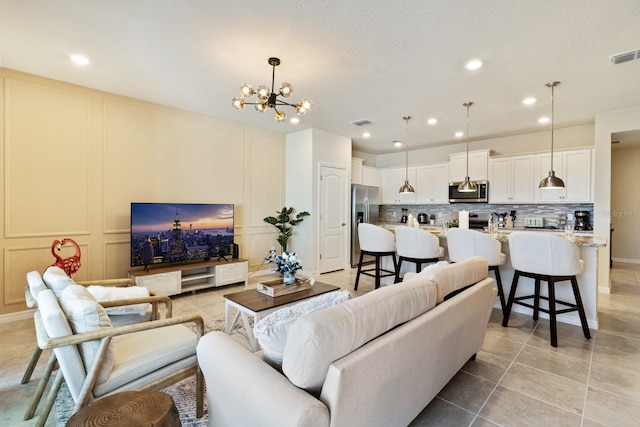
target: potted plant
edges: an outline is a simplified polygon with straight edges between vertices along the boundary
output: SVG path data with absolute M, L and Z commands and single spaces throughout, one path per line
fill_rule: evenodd
M 265 217 L 263 221 L 274 226 L 278 231 L 277 241 L 280 245 L 283 252 L 287 251 L 287 243 L 290 237 L 292 236 L 294 227 L 302 222 L 305 217 L 310 215 L 308 212 L 304 211 L 293 216 L 294 208 L 287 208 L 285 205 L 280 212 L 276 211 L 278 215 Z

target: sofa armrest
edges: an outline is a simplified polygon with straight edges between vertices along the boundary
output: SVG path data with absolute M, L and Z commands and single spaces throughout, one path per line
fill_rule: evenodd
M 207 397 L 210 425 L 259 425 L 263 427 L 288 425 L 305 426 L 328 426 L 330 418 L 328 408 L 314 397 L 290 383 L 286 377 L 223 332 L 216 331 L 206 334 L 199 342 L 197 348 L 198 362 L 208 385 L 207 390 Z
M 100 286 L 123 287 L 129 287 L 136 286 L 136 283 L 134 279 L 124 278 L 120 278 L 116 279 L 106 279 L 98 280 L 80 281 L 75 283 L 86 287 L 91 286 Z

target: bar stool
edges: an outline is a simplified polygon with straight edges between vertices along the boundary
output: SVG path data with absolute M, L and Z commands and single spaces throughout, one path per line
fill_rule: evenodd
M 507 305 L 502 324 L 503 328 L 507 326 L 513 304 L 519 304 L 533 309 L 533 319 L 538 320 L 539 310 L 549 314 L 550 322 L 550 342 L 553 347 L 557 347 L 556 315 L 577 310 L 585 338 L 590 339 L 591 337 L 576 277 L 583 269 L 584 261 L 580 259 L 579 248 L 572 242 L 560 236 L 537 232 L 514 232 L 509 235 L 509 244 L 511 256 L 511 263 L 515 271 Z M 570 281 L 575 299 L 575 303 L 555 299 L 555 290 L 556 282 Z M 535 282 L 533 295 L 515 297 L 519 276 L 533 278 Z M 548 282 L 548 297 L 540 295 L 540 281 Z M 540 299 L 548 300 L 549 308 L 545 309 L 540 307 Z M 569 308 L 557 310 L 556 304 L 564 305 Z M 533 305 L 522 300 L 533 299 Z
M 496 279 L 496 285 L 502 310 L 504 315 L 506 305 L 499 267 L 505 264 L 507 259 L 507 255 L 501 252 L 501 243 L 495 239 L 481 232 L 469 229 L 455 228 L 450 228 L 447 232 L 447 243 L 450 262 L 460 262 L 474 256 L 479 256 L 487 260 L 489 267 L 489 271 L 493 271 Z
M 375 289 L 379 288 L 381 277 L 395 276 L 397 268 L 397 263 L 395 253 L 395 241 L 394 234 L 390 231 L 384 228 L 368 223 L 360 223 L 358 226 L 358 236 L 360 248 L 360 254 L 357 273 L 354 290 L 358 289 L 360 274 L 364 274 L 375 278 Z M 392 271 L 382 268 L 380 259 L 386 256 L 391 256 L 393 261 L 394 270 Z M 374 257 L 375 268 L 363 270 L 361 266 L 372 263 L 373 261 L 363 262 L 364 255 L 369 255 Z
M 416 272 L 422 271 L 422 264 L 426 264 L 438 262 L 440 257 L 444 256 L 445 252 L 444 248 L 439 246 L 439 238 L 429 232 L 416 228 L 405 226 L 395 226 L 395 233 L 396 249 L 398 257 L 398 264 L 395 277 L 395 282 L 399 282 L 401 266 L 403 261 L 411 262 L 416 264 Z

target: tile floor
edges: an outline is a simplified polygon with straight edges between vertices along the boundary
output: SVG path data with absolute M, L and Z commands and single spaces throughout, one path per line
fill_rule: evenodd
M 413 422 L 411 426 L 601 426 L 637 426 L 640 422 L 640 265 L 615 264 L 611 272 L 612 293 L 598 295 L 600 329 L 592 332 L 593 338 L 585 341 L 580 327 L 559 323 L 559 348 L 549 346 L 548 321 L 533 322 L 530 316 L 514 313 L 507 328 L 500 327 L 501 313 L 494 309 L 483 346 L 475 361 L 467 363 L 462 369 Z M 0 324 L 0 426 L 33 426 L 36 420 L 23 421 L 23 414 L 47 359 L 43 356 L 31 382 L 20 386 L 22 374 L 35 345 L 32 319 Z M 218 319 L 224 316 L 224 294 L 243 289 L 240 285 L 174 297 L 174 315 L 197 312 L 209 319 Z M 352 291 L 355 276 L 355 270 L 323 274 L 319 279 Z M 357 295 L 373 290 L 372 278 L 363 277 Z M 252 276 L 249 286 L 254 286 L 258 279 Z M 55 425 L 51 415 L 46 426 Z

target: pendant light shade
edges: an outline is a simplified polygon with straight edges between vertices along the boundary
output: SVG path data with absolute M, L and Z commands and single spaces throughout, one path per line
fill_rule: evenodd
M 403 119 L 405 120 L 406 124 L 405 151 L 406 164 L 405 175 L 405 180 L 404 185 L 400 186 L 399 193 L 403 194 L 414 193 L 415 191 L 413 187 L 410 184 L 408 180 L 408 123 L 412 116 L 404 116 Z
M 561 83 L 556 81 L 551 83 L 547 83 L 545 86 L 551 88 L 551 104 L 552 108 L 551 119 L 551 167 L 548 176 L 541 180 L 538 188 L 545 189 L 553 189 L 564 188 L 565 184 L 561 178 L 555 176 L 555 172 L 553 168 L 553 159 L 554 137 L 554 88 Z
M 473 104 L 473 102 L 467 102 L 462 105 L 466 107 L 466 134 L 467 138 L 466 145 L 466 173 L 465 180 L 458 186 L 457 191 L 462 192 L 476 192 L 477 188 L 476 184 L 470 180 L 469 175 L 469 109 Z

